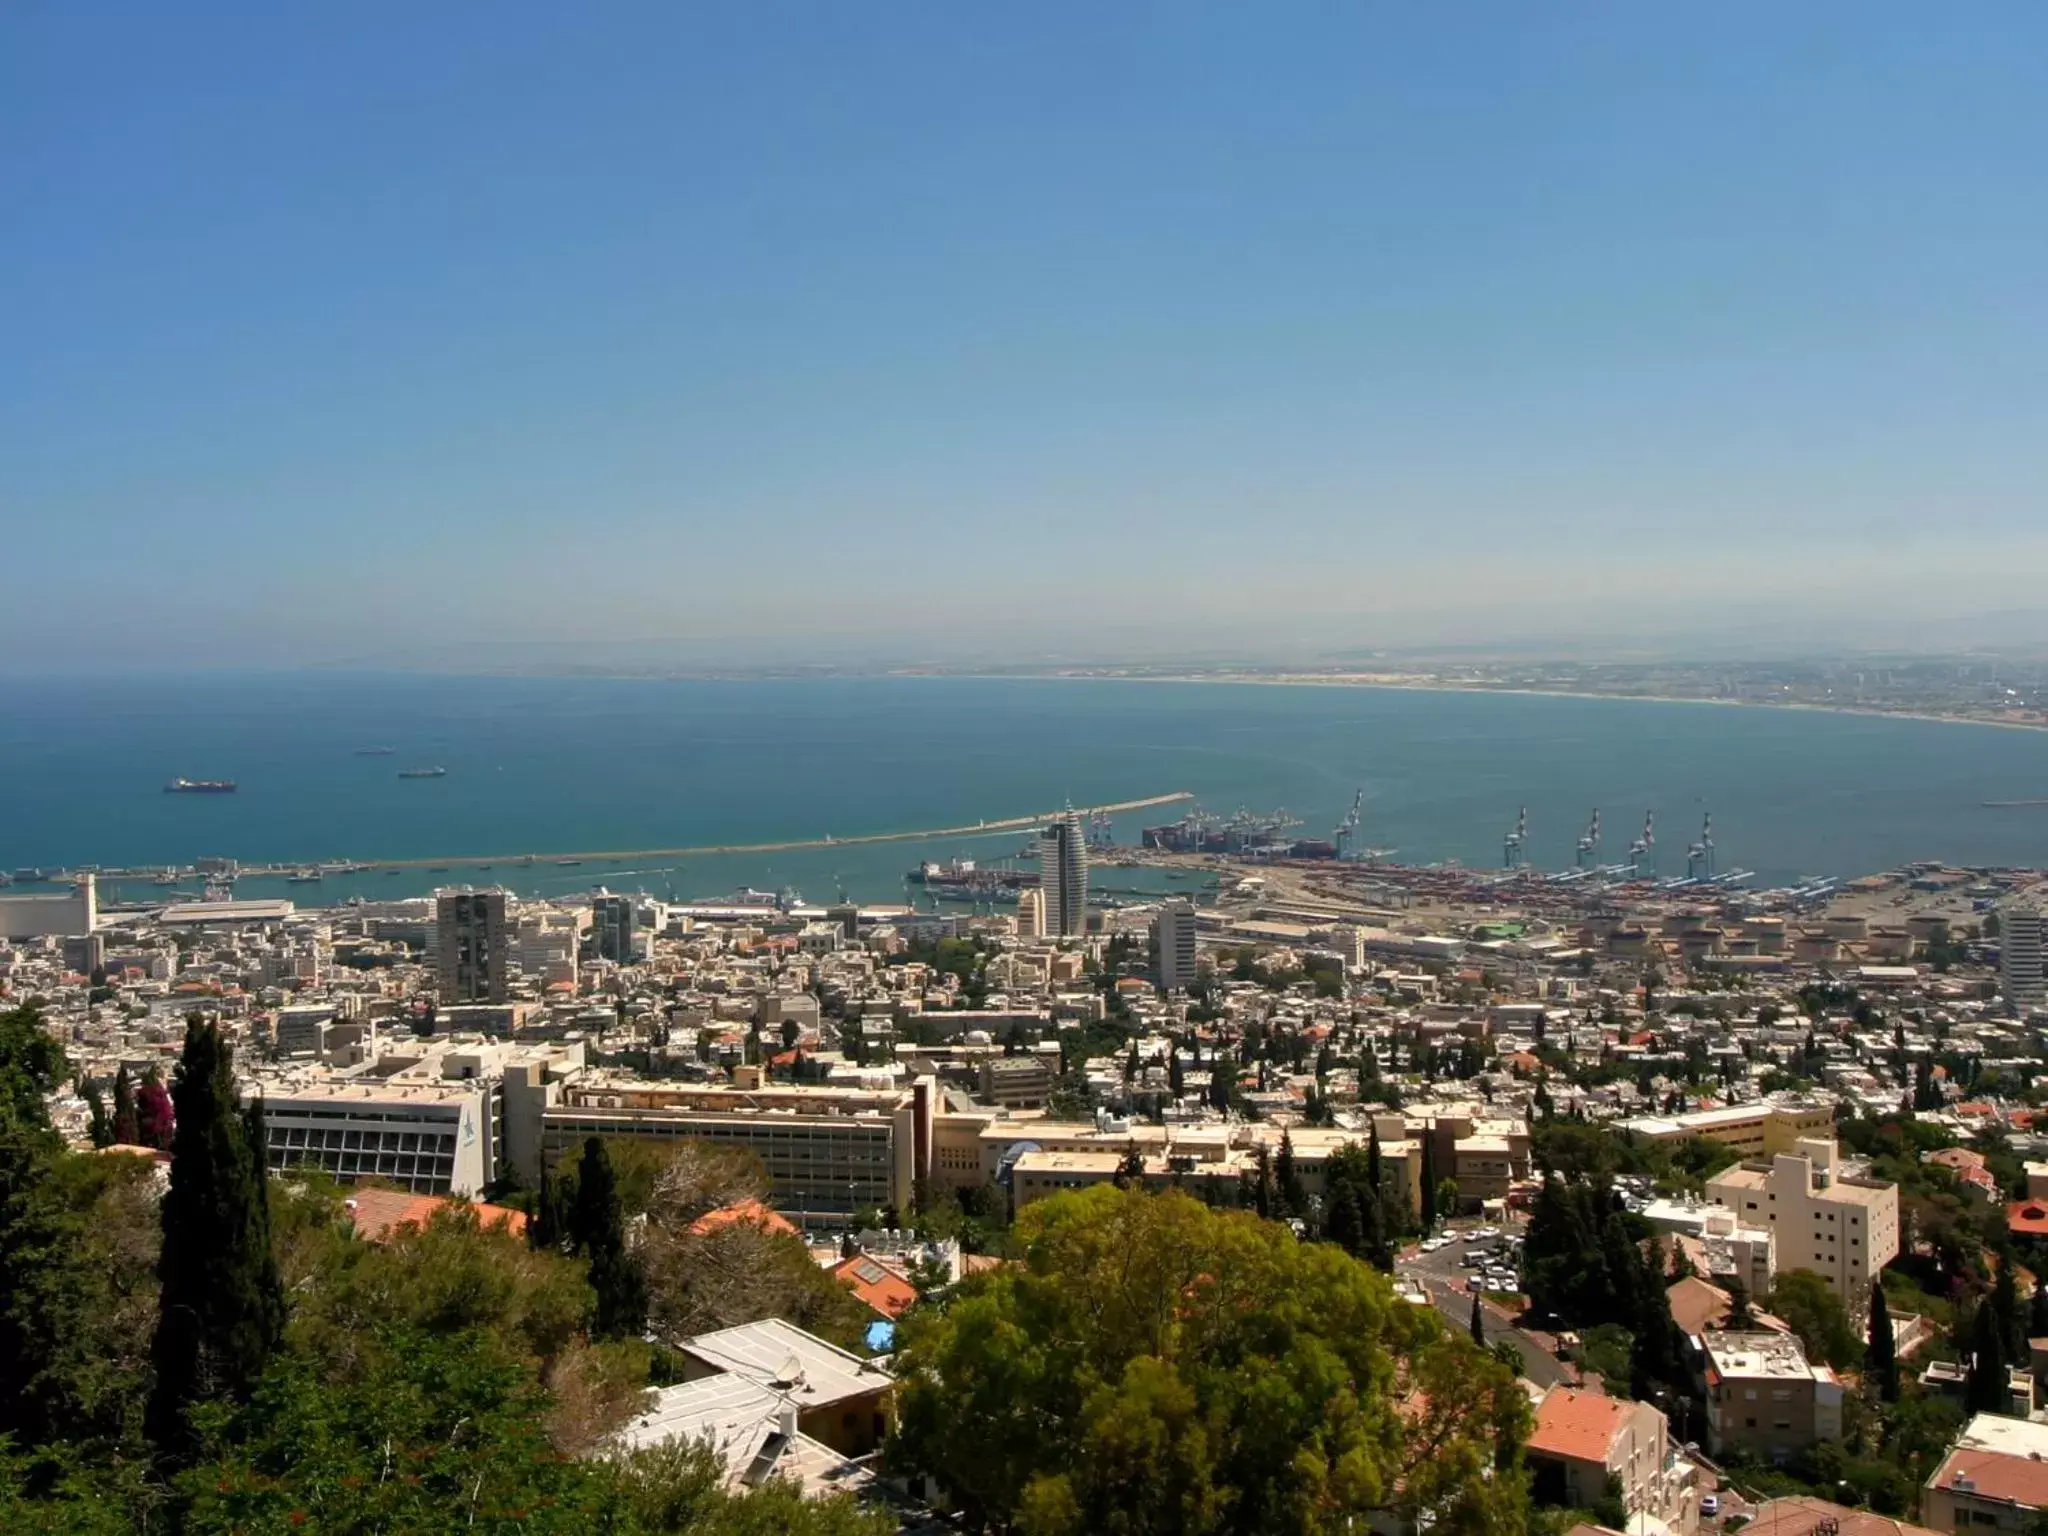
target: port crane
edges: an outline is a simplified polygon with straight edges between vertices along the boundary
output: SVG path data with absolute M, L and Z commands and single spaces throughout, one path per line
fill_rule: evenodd
M 1600 841 L 1601 831 L 1600 811 L 1597 807 L 1592 810 L 1589 828 L 1577 841 L 1575 853 L 1575 865 L 1582 870 L 1596 857 Z
M 1715 850 L 1712 835 L 1711 811 L 1704 814 L 1702 831 L 1699 840 L 1687 848 L 1687 879 L 1703 878 L 1710 881 L 1714 878 Z
M 1525 861 L 1527 830 L 1527 809 L 1525 805 L 1520 808 L 1515 828 L 1504 839 L 1503 867 L 1509 870 L 1521 869 Z
M 1088 816 L 1086 824 L 1086 843 L 1091 849 L 1106 850 L 1114 847 L 1114 832 L 1111 817 L 1107 812 L 1095 811 Z
M 1646 811 L 1642 834 L 1631 843 L 1628 850 L 1630 867 L 1637 870 L 1646 860 L 1651 874 L 1655 873 L 1654 811 Z

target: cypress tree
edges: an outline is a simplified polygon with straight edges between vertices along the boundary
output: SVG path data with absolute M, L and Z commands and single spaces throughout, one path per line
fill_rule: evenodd
M 1304 1187 L 1297 1171 L 1294 1151 L 1290 1133 L 1284 1130 L 1276 1162 L 1276 1173 L 1282 1214 L 1292 1216 L 1301 1214 L 1306 1205 Z
M 575 1202 L 569 1213 L 570 1237 L 576 1250 L 589 1255 L 589 1280 L 597 1298 L 594 1332 L 606 1338 L 639 1333 L 645 1327 L 646 1299 L 644 1281 L 625 1247 L 622 1213 L 613 1170 L 603 1140 L 594 1136 L 586 1139 L 578 1174 Z
M 114 1084 L 113 1127 L 114 1142 L 121 1145 L 140 1145 L 140 1132 L 133 1083 L 124 1064 L 118 1068 Z
M 1997 1273 L 1989 1305 L 1994 1314 L 2004 1357 L 2008 1361 L 2024 1358 L 2026 1353 L 2025 1335 L 2017 1298 L 2015 1266 L 2011 1249 L 2007 1248 L 1996 1255 Z
M 2037 1278 L 2032 1294 L 2029 1311 L 2029 1338 L 2048 1338 L 2048 1277 Z
M 562 1240 L 554 1187 L 548 1166 L 543 1159 L 540 1182 L 535 1201 L 534 1210 L 527 1229 L 529 1244 L 534 1249 L 546 1251 L 558 1249 Z
M 1473 1342 L 1482 1349 L 1486 1347 L 1487 1341 L 1484 1333 L 1481 1297 L 1475 1292 L 1473 1295 L 1469 1321 L 1469 1330 Z
M 1875 1387 L 1881 1400 L 1887 1404 L 1897 1402 L 1900 1390 L 1895 1341 L 1883 1285 L 1872 1283 L 1869 1316 L 1869 1338 L 1866 1358 L 1868 1378 Z
M 105 1148 L 113 1143 L 114 1135 L 112 1123 L 96 1085 L 88 1081 L 84 1086 L 83 1093 L 90 1116 L 90 1139 L 94 1148 Z
M 1973 1324 L 1971 1357 L 1966 1386 L 1965 1405 L 1970 1412 L 2006 1413 L 2010 1407 L 2010 1386 L 2002 1331 L 1993 1306 L 1988 1303 L 1979 1307 Z
M 161 1306 L 153 1350 L 156 1379 L 146 1418 L 147 1433 L 162 1454 L 175 1461 L 190 1447 L 185 1414 L 194 1403 L 218 1397 L 247 1398 L 281 1337 L 284 1319 L 282 1287 L 270 1245 L 263 1146 L 250 1143 L 263 1130 L 260 1105 L 245 1117 L 238 1106 L 230 1050 L 213 1023 L 191 1020 L 172 1092 L 176 1115 L 169 1190 L 162 1201 Z

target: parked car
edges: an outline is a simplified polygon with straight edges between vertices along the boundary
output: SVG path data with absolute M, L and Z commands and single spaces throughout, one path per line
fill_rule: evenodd
M 1713 1517 L 1718 1516 L 1720 1509 L 1720 1502 L 1717 1495 L 1712 1493 L 1702 1495 L 1699 1502 L 1699 1511 L 1702 1517 Z

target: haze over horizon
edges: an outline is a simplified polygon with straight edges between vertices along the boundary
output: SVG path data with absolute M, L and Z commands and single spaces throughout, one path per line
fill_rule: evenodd
M 0 6 L 0 524 L 11 582 L 0 625 L 3 667 L 411 664 L 475 654 L 613 654 L 648 647 L 738 659 L 1290 655 L 1377 646 L 1734 648 L 2048 646 L 2048 518 L 2040 506 L 2048 428 L 2048 204 L 2037 193 L 2048 124 L 2048 11 L 2014 0 L 1936 16 L 1908 4 L 1433 11 L 1362 7 L 684 8 L 146 6 Z

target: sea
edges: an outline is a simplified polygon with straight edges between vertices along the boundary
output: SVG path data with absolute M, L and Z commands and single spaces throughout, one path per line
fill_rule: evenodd
M 1602 859 L 1615 862 L 1654 813 L 1660 874 L 1677 874 L 1709 813 L 1721 870 L 1752 869 L 1758 886 L 1876 871 L 1913 861 L 2048 866 L 2048 807 L 1990 808 L 1984 801 L 2048 798 L 2048 733 L 1817 711 L 1450 691 L 1107 680 L 882 677 L 680 680 L 321 673 L 0 680 L 0 868 L 186 865 L 205 855 L 281 865 L 493 855 L 492 867 L 331 875 L 317 885 L 243 880 L 237 895 L 290 895 L 305 905 L 412 895 L 458 881 L 499 883 L 525 894 L 563 895 L 596 887 L 713 900 L 742 887 L 881 903 L 909 899 L 905 873 L 925 860 L 1016 858 L 1026 838 L 1014 831 L 764 853 L 635 858 L 632 850 L 762 843 L 947 827 L 1188 790 L 1210 812 L 1288 810 L 1304 837 L 1328 837 L 1363 791 L 1359 844 L 1391 849 L 1398 862 L 1498 867 L 1506 834 L 1526 806 L 1529 862 L 1565 870 L 1595 808 L 1603 816 Z M 1174 888 L 1159 871 L 1101 869 L 1095 883 L 1115 896 Z M 236 780 L 234 795 L 164 794 L 163 783 L 175 777 Z M 175 892 L 143 882 L 103 888 L 107 900 L 155 900 Z M 1121 843 L 1182 807 L 1115 817 Z M 400 779 L 400 769 L 445 767 L 439 779 Z

